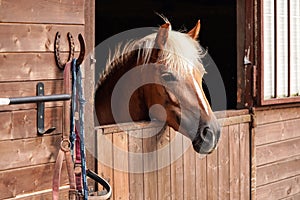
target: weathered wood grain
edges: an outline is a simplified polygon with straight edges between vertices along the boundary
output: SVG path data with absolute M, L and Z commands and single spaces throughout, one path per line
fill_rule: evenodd
M 235 125 L 229 126 L 229 147 L 230 167 L 230 199 L 240 199 L 239 190 L 240 192 L 240 161 L 239 150 L 240 152 L 239 143 L 239 137 L 240 139 L 239 130 L 239 124 Z
M 239 179 L 240 185 L 240 199 L 250 200 L 250 158 L 251 160 L 250 153 L 250 141 L 249 124 L 247 123 L 242 123 L 244 124 L 239 124 L 240 133 L 239 144 L 240 151 L 239 155 L 240 165 L 240 175 Z
M 2 98 L 3 97 L 13 97 L 36 96 L 36 86 L 39 81 L 26 81 L 22 82 L 5 82 L 0 83 L 1 89 L 0 93 Z M 61 80 L 43 80 L 44 86 L 44 91 L 45 95 L 58 94 L 62 94 L 63 92 L 63 81 Z
M 69 51 L 69 47 L 67 37 L 67 33 L 69 32 L 73 35 L 75 44 L 75 50 L 77 51 L 80 49 L 78 40 L 77 39 L 77 35 L 80 33 L 84 33 L 84 25 L 64 25 L 42 24 L 6 24 L 0 23 L 0 52 L 54 52 L 54 42 L 56 33 L 58 30 L 61 34 L 60 45 L 62 51 Z
M 0 82 L 26 81 L 39 80 L 43 80 L 59 79 L 63 79 L 63 71 L 58 68 L 55 62 L 55 59 L 53 53 L 44 53 L 0 53 Z M 68 54 L 62 53 L 62 61 L 67 58 Z
M 116 126 L 115 124 L 104 125 L 95 127 L 97 129 L 102 129 L 104 134 L 110 134 L 122 131 L 130 131 L 143 129 L 149 127 L 149 123 L 151 123 L 147 121 L 141 121 L 139 122 L 133 122 L 135 123 L 130 122 L 126 123 L 122 123 Z M 161 123 L 153 123 L 151 122 L 154 125 L 150 128 L 154 130 L 155 128 L 160 127 L 161 127 Z M 151 130 L 147 131 L 146 130 L 146 134 L 149 134 L 147 133 L 148 131 L 150 135 L 151 133 L 152 135 Z M 154 134 L 158 132 L 153 133 Z
M 186 141 L 189 142 L 189 146 L 186 151 L 183 155 L 183 160 L 184 170 L 183 174 L 184 180 L 183 185 L 184 183 L 184 199 L 196 200 L 196 171 L 195 167 L 196 163 L 195 152 L 192 146 L 190 141 Z
M 196 154 L 196 193 L 196 199 L 207 200 L 208 198 L 208 187 L 209 187 L 207 183 L 208 183 L 207 178 L 207 157 L 202 155 Z
M 84 115 L 85 125 L 85 132 L 90 133 L 94 133 L 95 122 L 94 121 L 95 115 L 91 113 L 94 113 L 94 102 L 95 72 L 95 63 L 90 62 L 90 58 L 94 56 L 95 42 L 95 37 L 93 37 L 95 34 L 95 6 L 96 2 L 93 0 L 84 0 L 84 32 L 85 38 L 84 36 L 85 43 L 86 53 L 84 61 L 81 67 L 84 76 L 83 83 L 84 91 L 84 95 L 86 102 L 84 109 L 84 113 L 90 113 Z M 96 172 L 96 162 L 94 154 L 96 147 L 96 142 L 88 146 L 91 153 L 87 152 L 86 160 L 88 168 Z
M 97 161 L 97 170 L 98 174 L 102 177 L 107 181 L 108 181 L 112 188 L 112 189 L 116 188 L 114 186 L 114 181 L 113 176 L 114 178 L 113 161 L 113 138 L 112 134 L 103 135 L 103 130 L 98 128 L 97 133 Z M 99 183 L 98 188 L 99 186 L 99 191 L 103 190 L 104 189 Z
M 29 82 L 25 81 L 27 82 L 12 82 L 0 83 L 1 91 L 0 89 L 0 94 L 1 98 L 16 97 L 36 96 L 36 86 L 39 81 L 33 81 Z M 54 80 L 50 81 L 42 81 L 44 84 L 45 91 L 45 95 L 60 94 L 64 93 L 63 92 L 63 84 L 62 80 Z M 23 109 L 26 110 L 30 109 L 34 109 L 37 107 L 35 103 L 32 103 L 28 104 L 19 104 L 4 106 L 0 106 L 0 110 L 1 112 L 6 111 L 11 111 Z M 56 101 L 58 102 L 47 102 L 45 103 L 45 107 L 49 107 L 62 106 L 64 102 L 60 101 Z
M 300 193 L 300 183 L 299 185 L 300 180 L 300 176 L 296 176 L 294 177 L 288 178 L 274 183 L 265 185 L 266 186 L 257 187 L 257 200 L 274 199 L 280 199 L 284 198 L 291 197 L 299 193 Z
M 248 113 L 247 115 L 235 116 L 228 117 L 226 118 L 222 118 L 218 119 L 219 122 L 221 126 L 227 126 L 237 124 L 250 122 L 251 121 L 251 117 Z
M 288 106 L 260 108 L 255 109 L 254 123 L 255 127 L 253 130 L 253 134 L 252 143 L 255 143 L 254 150 L 254 154 L 255 164 L 254 168 L 256 173 L 255 175 L 256 191 L 255 191 L 257 199 L 297 199 L 297 195 L 300 191 L 299 184 L 299 160 L 300 136 L 299 132 L 300 114 L 300 107 L 296 105 L 295 107 Z
M 300 198 L 300 192 L 292 196 L 286 197 L 288 198 L 283 198 L 280 200 L 299 200 Z
M 256 144 L 257 146 L 270 143 L 277 142 L 281 141 L 298 137 L 300 137 L 300 118 L 298 119 L 294 119 L 286 121 L 282 121 L 268 124 L 261 125 L 255 128 L 256 134 Z
M 15 198 L 9 199 L 8 200 L 18 199 L 25 200 L 52 200 L 52 189 L 46 189 L 48 190 L 43 190 L 36 192 L 25 194 L 19 195 Z M 69 197 L 69 191 L 68 187 L 70 186 L 65 185 L 67 186 L 62 186 L 62 188 L 60 188 L 59 197 L 59 199 L 68 199 Z M 66 188 L 68 189 L 65 189 Z
M 47 163 L 47 164 L 32 166 L 23 168 L 21 167 L 16 169 L 0 171 L 0 191 L 1 191 L 0 195 L 0 199 L 9 198 L 15 197 L 15 196 L 27 193 L 36 192 L 38 191 L 52 188 L 52 176 L 54 168 L 54 163 Z M 68 178 L 67 176 L 65 164 L 63 164 L 61 181 L 61 185 L 64 185 L 68 183 Z
M 143 129 L 143 137 L 147 136 L 149 137 L 147 138 L 143 138 L 143 152 L 144 178 L 144 199 L 149 199 L 154 200 L 158 199 L 158 193 L 157 182 L 158 178 L 157 171 L 157 152 L 156 154 L 157 146 L 157 139 L 155 133 L 156 135 L 157 131 L 156 128 L 149 128 L 147 129 Z M 150 134 L 155 136 L 150 137 L 149 138 Z
M 0 112 L 0 120 L 3 119 L 2 123 L 0 123 L 1 134 L 0 135 L 0 140 L 11 140 L 20 139 L 33 138 L 38 136 L 37 129 L 37 114 L 36 110 L 20 110 L 22 111 L 6 112 Z M 51 134 L 57 134 L 62 133 L 62 107 L 56 107 L 52 108 L 45 108 L 45 129 L 52 127 L 57 127 Z
M 184 152 L 183 147 L 183 142 L 182 144 L 183 137 L 180 133 L 176 133 L 173 129 L 170 129 L 170 139 L 171 143 L 170 148 L 170 157 L 172 162 L 170 167 L 171 173 L 171 192 L 172 200 L 182 200 L 183 198 L 183 190 L 184 186 L 183 184 L 179 184 L 177 183 L 182 183 L 184 182 L 183 171 L 183 160 L 182 156 Z M 175 139 L 176 136 L 176 141 Z
M 276 143 L 274 143 L 257 147 L 256 153 L 257 165 L 258 166 L 260 166 L 269 163 L 274 162 L 291 157 L 298 155 L 299 155 L 300 149 L 300 138 L 295 138 L 297 139 L 293 139 Z
M 0 112 L 0 117 L 1 125 L 0 123 L 1 133 L 0 140 L 9 139 L 13 136 L 11 136 L 12 126 L 12 113 L 10 112 Z
M 171 199 L 171 171 L 170 166 L 171 162 L 170 155 L 170 150 L 169 146 L 170 142 L 170 132 L 168 127 L 164 132 L 159 134 L 157 137 L 157 163 L 158 167 L 157 176 L 158 199 L 172 200 Z
M 114 147 L 113 152 L 114 174 L 114 199 L 123 200 L 125 200 L 129 199 L 129 183 L 128 162 L 128 134 L 125 132 L 121 132 L 113 134 L 113 141 Z
M 230 110 L 220 111 L 216 111 L 214 112 L 215 116 L 219 119 L 231 117 L 240 116 L 249 114 L 249 110 L 245 109 L 242 109 L 238 110 Z
M 61 1 L 37 0 L 2 0 L 0 6 L 0 22 L 10 22 L 43 23 L 47 23 L 70 24 L 84 24 L 84 0 L 65 0 Z
M 257 168 L 257 186 L 259 186 L 278 181 L 291 177 L 295 176 L 299 174 L 300 174 L 300 156 L 296 156 L 296 157 L 289 158 L 289 159 L 274 163 L 262 166 Z
M 294 107 L 281 108 L 273 109 L 255 109 L 255 116 L 256 124 L 258 125 L 271 123 L 283 121 L 287 120 L 296 119 L 300 118 L 300 107 L 298 106 Z
M 5 170 L 30 166 L 48 163 L 54 162 L 60 146 L 61 139 L 61 135 L 45 136 L 27 139 L 9 140 L 4 141 L 0 141 L 0 161 L 1 159 L 0 166 L 0 170 Z
M 128 144 L 128 149 L 129 153 L 128 158 L 129 165 L 128 163 L 129 173 L 129 199 L 133 200 L 138 199 L 144 199 L 144 185 L 143 168 L 144 170 L 143 161 L 143 148 L 142 129 L 138 130 L 129 131 Z
M 229 173 L 230 164 L 229 166 L 230 159 L 229 156 L 229 133 L 228 126 L 222 128 L 222 133 L 219 146 L 218 147 L 218 156 L 219 178 L 219 190 L 218 195 L 219 199 L 229 199 L 230 195 Z
M 207 188 L 207 199 L 210 200 L 214 200 L 218 199 L 218 176 L 219 178 L 218 169 L 218 151 L 213 151 L 211 154 L 207 155 L 207 159 L 206 157 L 207 163 L 207 182 L 206 180 Z
M 193 148 L 185 149 L 188 145 L 191 145 L 191 141 L 181 134 L 176 132 L 172 129 L 168 127 L 169 135 L 152 136 L 157 132 L 157 127 L 145 127 L 148 123 L 146 122 L 142 132 L 129 124 L 114 126 L 113 125 L 100 127 L 101 133 L 104 132 L 104 136 L 119 134 L 118 130 L 124 129 L 129 132 L 128 139 L 128 148 L 129 152 L 143 152 L 141 159 L 143 165 L 139 165 L 137 161 L 132 159 L 129 154 L 127 161 L 129 169 L 136 168 L 143 170 L 141 174 L 128 173 L 129 179 L 129 199 L 199 199 L 203 200 L 218 199 L 250 199 L 250 139 L 249 126 L 248 122 L 240 121 L 236 120 L 230 121 L 227 126 L 222 128 L 222 135 L 218 149 L 208 156 L 204 157 L 194 152 Z M 162 155 L 156 151 L 169 145 L 169 155 Z M 159 169 L 160 163 L 167 162 L 170 158 L 171 164 L 167 168 Z M 177 140 L 176 144 L 172 143 L 176 135 Z M 112 169 L 112 173 L 116 176 L 116 169 Z M 112 155 L 113 163 L 115 160 Z M 231 117 L 235 117 L 233 113 Z

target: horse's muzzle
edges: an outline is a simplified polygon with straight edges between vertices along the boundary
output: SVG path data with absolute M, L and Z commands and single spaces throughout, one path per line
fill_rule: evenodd
M 217 126 L 212 128 L 210 127 L 206 127 L 198 132 L 192 143 L 193 145 L 194 150 L 198 153 L 203 154 L 208 154 L 212 153 L 214 149 L 216 149 L 220 136 L 220 129 L 219 125 L 215 125 Z

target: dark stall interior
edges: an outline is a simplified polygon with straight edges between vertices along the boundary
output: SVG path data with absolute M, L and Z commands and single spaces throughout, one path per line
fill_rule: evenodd
M 161 13 L 168 18 L 172 25 L 173 30 L 192 29 L 199 18 L 201 21 L 201 29 L 199 39 L 201 45 L 206 48 L 216 64 L 220 72 L 225 85 L 227 100 L 227 109 L 232 109 L 236 108 L 237 90 L 237 64 L 236 25 L 236 1 L 232 0 L 192 0 L 178 1 L 162 0 L 164 1 L 152 0 L 141 1 L 133 0 L 122 1 L 120 0 L 96 0 L 95 39 L 96 45 L 108 38 L 120 32 L 135 28 L 144 27 L 157 27 L 163 23 L 163 20 L 154 13 Z

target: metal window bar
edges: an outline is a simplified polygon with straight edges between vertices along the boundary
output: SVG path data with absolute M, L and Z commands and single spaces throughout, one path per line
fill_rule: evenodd
M 286 15 L 287 21 L 286 20 L 287 26 L 287 36 L 286 40 L 287 48 L 287 59 L 286 57 L 287 62 L 285 62 L 284 61 L 284 56 L 282 57 L 283 61 L 280 62 L 284 62 L 283 66 L 280 66 L 285 68 L 285 70 L 283 69 L 279 69 L 279 64 L 278 62 L 280 53 L 279 51 L 280 45 L 282 41 L 279 41 L 280 39 L 278 31 L 282 28 L 279 24 L 280 23 L 278 20 L 279 16 L 277 15 L 280 15 L 278 11 L 278 0 L 274 0 L 274 46 L 273 44 L 274 50 L 274 83 L 273 81 L 274 87 L 274 92 L 273 97 L 276 98 L 285 96 L 286 97 L 290 97 L 291 95 L 291 38 L 291 31 L 290 18 L 291 14 L 290 7 L 290 0 L 286 0 L 287 8 L 287 12 L 283 14 Z M 280 77 L 280 80 L 279 78 L 282 74 L 282 70 L 286 71 L 285 72 L 284 74 L 285 78 Z M 287 92 L 282 92 L 282 88 L 281 89 L 278 87 L 282 87 L 282 84 L 283 84 L 284 90 Z M 282 82 L 280 81 L 284 81 L 281 79 L 288 80 L 283 83 Z M 283 50 L 281 49 L 281 51 L 285 51 Z M 282 34 L 281 37 L 283 37 Z
M 288 27 L 288 33 L 287 38 L 288 36 L 288 44 L 287 42 L 288 46 L 288 85 L 287 96 L 290 97 L 291 95 L 291 58 L 292 60 L 291 55 L 291 7 L 290 0 L 287 0 L 287 16 L 288 14 L 287 18 L 288 22 L 287 21 Z
M 278 26 L 277 22 L 278 24 L 277 17 L 277 0 L 274 0 L 274 56 L 275 54 L 274 59 L 274 96 L 276 99 L 278 95 L 277 92 L 278 85 L 276 84 L 278 83 L 277 78 L 278 74 L 277 65 L 278 67 L 277 62 L 277 57 L 278 53 L 277 44 L 278 35 L 277 34 Z

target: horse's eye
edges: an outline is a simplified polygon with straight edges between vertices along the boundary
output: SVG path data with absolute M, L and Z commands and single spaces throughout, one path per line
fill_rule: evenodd
M 176 81 L 176 78 L 173 74 L 169 72 L 166 72 L 161 75 L 161 76 L 164 81 L 168 82 L 172 81 Z

